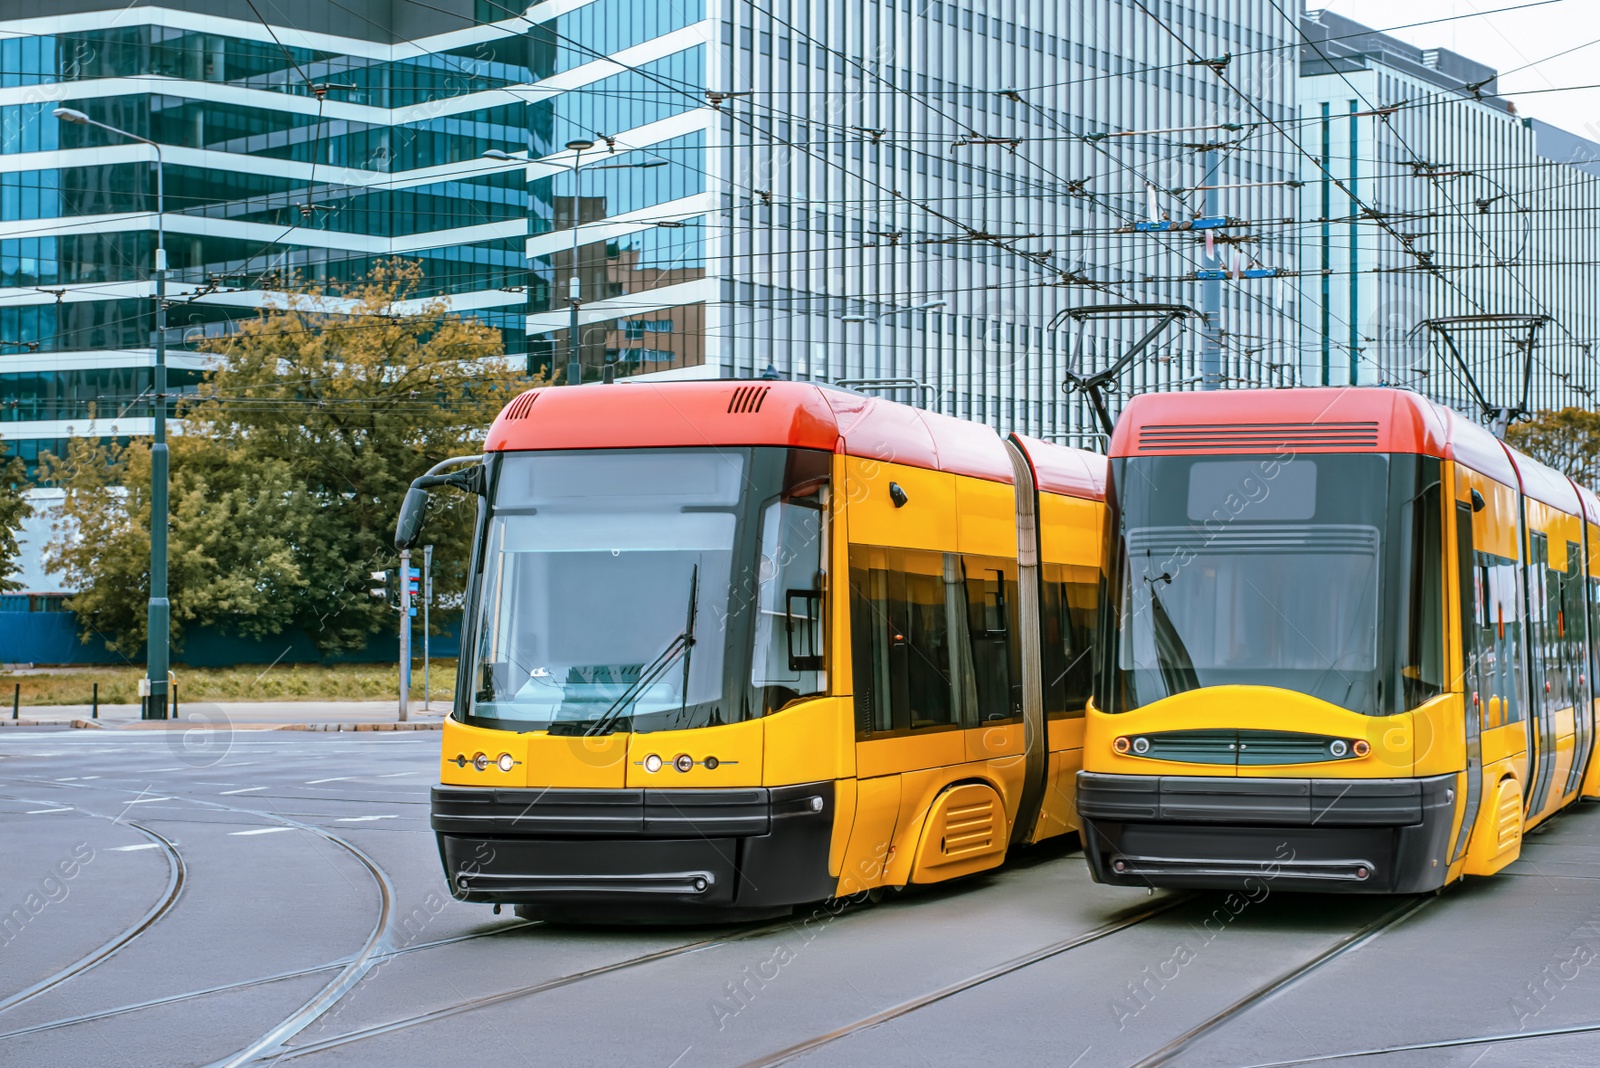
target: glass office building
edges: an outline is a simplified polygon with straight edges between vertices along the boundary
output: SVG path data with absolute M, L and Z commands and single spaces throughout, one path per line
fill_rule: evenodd
M 1221 384 L 1275 381 L 1297 294 L 1267 274 L 1295 269 L 1296 245 L 1277 222 L 1290 212 L 1294 162 L 1267 150 L 1293 109 L 1294 29 L 1264 0 L 1216 4 L 1099 0 L 1067 9 L 1033 0 L 992 7 L 958 3 L 792 4 L 787 0 L 555 0 L 530 6 L 486 0 L 286 0 L 256 14 L 241 0 L 163 4 L 59 0 L 42 16 L 34 4 L 0 0 L 0 439 L 30 461 L 72 434 L 145 434 L 154 333 L 150 275 L 156 208 L 150 147 L 51 116 L 63 104 L 164 146 L 172 308 L 167 340 L 176 384 L 192 384 L 204 366 L 195 346 L 261 305 L 266 287 L 351 281 L 390 255 L 420 260 L 427 290 L 502 329 L 508 351 L 563 378 L 573 351 L 587 376 L 762 375 L 862 382 L 917 379 L 902 396 L 1001 426 L 1063 437 L 1086 427 L 1084 408 L 1059 390 L 1067 369 L 1098 370 L 1147 325 L 1133 320 L 1077 326 L 1069 310 L 1132 301 L 1192 308 L 1123 380 L 1122 389 L 1193 387 L 1209 340 Z M 1208 210 L 1227 218 L 1208 248 L 1200 231 L 1175 230 Z M 581 310 L 577 343 L 567 336 L 574 276 Z M 1230 274 L 1209 290 L 1196 271 Z M 1168 232 L 1131 232 L 1153 218 Z
M 1303 338 L 1298 380 L 1310 384 L 1390 384 L 1418 390 L 1478 418 L 1485 407 L 1553 408 L 1594 405 L 1597 383 L 1593 347 L 1600 330 L 1600 252 L 1591 220 L 1600 209 L 1600 144 L 1523 116 L 1497 92 L 1497 71 L 1449 50 L 1418 48 L 1329 12 L 1313 12 L 1306 20 L 1300 79 L 1301 136 L 1315 158 L 1306 162 L 1300 209 L 1305 268 Z

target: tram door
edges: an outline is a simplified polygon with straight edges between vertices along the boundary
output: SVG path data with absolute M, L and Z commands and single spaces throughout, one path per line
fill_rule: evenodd
M 1482 799 L 1482 732 L 1485 703 L 1491 699 L 1492 690 L 1484 677 L 1480 634 L 1488 626 L 1486 575 L 1478 566 L 1472 527 L 1473 509 L 1469 502 L 1458 502 L 1456 512 L 1459 599 L 1461 628 L 1461 659 L 1465 705 L 1463 717 L 1466 736 L 1466 778 L 1463 814 L 1451 864 L 1464 856 Z

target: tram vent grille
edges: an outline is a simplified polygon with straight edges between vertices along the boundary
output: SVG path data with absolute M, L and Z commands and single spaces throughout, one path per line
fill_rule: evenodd
M 759 412 L 771 387 L 753 386 L 734 388 L 727 410 L 729 414 L 754 414 Z
M 532 407 L 542 394 L 536 391 L 528 391 L 514 399 L 505 410 L 503 417 L 508 420 L 520 420 L 528 417 Z
M 1212 449 L 1269 454 L 1284 448 L 1376 448 L 1379 444 L 1379 427 L 1377 422 L 1327 422 L 1323 423 L 1283 423 L 1152 425 L 1139 428 L 1139 452 L 1186 452 L 1197 449 Z

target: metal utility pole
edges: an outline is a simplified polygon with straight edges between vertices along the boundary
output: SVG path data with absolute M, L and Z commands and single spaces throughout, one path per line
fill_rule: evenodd
M 423 640 L 425 689 L 424 698 L 424 709 L 429 711 L 431 697 L 430 674 L 431 659 L 430 654 L 430 636 L 429 613 L 431 602 L 431 561 L 434 546 L 428 543 L 424 548 L 423 589 Z
M 167 260 L 164 244 L 164 182 L 162 149 L 158 142 L 92 119 L 83 112 L 65 107 L 52 111 L 58 121 L 90 126 L 153 147 L 155 156 L 157 242 L 154 254 L 155 297 L 155 351 L 153 375 L 154 428 L 151 460 L 150 585 L 147 609 L 147 674 L 149 694 L 140 713 L 143 720 L 163 720 L 167 718 L 170 660 L 170 603 L 168 597 L 169 452 L 166 438 L 167 394 L 166 357 L 166 292 Z
M 596 142 L 586 139 L 573 139 L 566 144 L 567 149 L 573 152 L 573 189 L 572 212 L 570 223 L 572 231 L 572 271 L 569 282 L 570 317 L 568 350 L 569 356 L 566 385 L 581 385 L 582 377 L 579 338 L 579 310 L 581 299 L 581 286 L 578 263 L 579 251 L 580 176 L 579 165 L 582 152 L 593 147 Z
M 408 720 L 409 687 L 411 667 L 410 658 L 411 647 L 410 550 L 401 550 L 399 556 L 400 591 L 399 595 L 401 622 L 399 642 L 399 697 L 398 718 L 402 723 Z
M 1220 334 L 1220 323 L 1222 308 L 1222 281 L 1219 275 L 1209 275 L 1202 283 L 1202 313 L 1203 333 L 1201 387 L 1206 390 L 1217 390 L 1222 384 L 1222 360 Z M 1205 153 L 1205 194 L 1204 215 L 1210 219 L 1218 216 L 1218 156 L 1213 142 Z

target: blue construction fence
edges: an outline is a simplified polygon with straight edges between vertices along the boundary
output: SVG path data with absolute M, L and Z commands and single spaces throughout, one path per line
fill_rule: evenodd
M 229 635 L 221 628 L 191 630 L 185 635 L 182 652 L 174 652 L 173 663 L 193 667 L 224 667 L 245 664 L 311 664 L 392 662 L 398 660 L 399 634 L 374 635 L 362 649 L 325 656 L 320 654 L 311 638 L 305 633 L 285 633 L 265 639 L 250 639 Z M 80 641 L 78 616 L 70 611 L 0 612 L 0 664 L 69 665 L 143 665 L 144 650 L 125 656 L 109 649 L 103 640 Z M 434 633 L 429 640 L 429 655 L 434 658 L 453 658 L 459 654 L 459 618 L 434 620 L 444 633 Z M 413 630 L 413 656 L 422 658 L 422 630 L 419 619 Z

